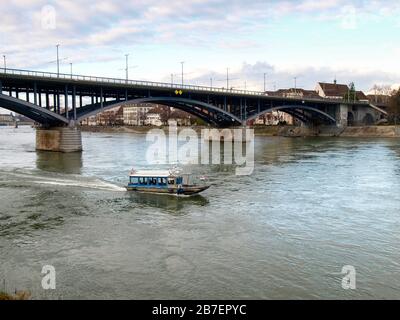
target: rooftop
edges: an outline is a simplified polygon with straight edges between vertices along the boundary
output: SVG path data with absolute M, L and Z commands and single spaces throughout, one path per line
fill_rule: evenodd
M 130 177 L 163 177 L 176 176 L 181 173 L 179 171 L 169 170 L 132 170 L 130 173 Z
M 318 82 L 318 83 L 323 90 L 326 96 L 340 96 L 342 97 L 348 92 L 349 88 L 348 86 L 344 84 L 330 83 Z

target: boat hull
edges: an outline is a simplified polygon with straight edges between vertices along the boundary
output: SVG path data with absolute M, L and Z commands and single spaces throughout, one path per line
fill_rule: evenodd
M 209 188 L 211 186 L 184 186 L 180 188 L 176 187 L 166 188 L 150 188 L 146 187 L 130 186 L 129 185 L 125 188 L 129 191 L 132 191 L 148 193 L 166 194 L 179 195 L 192 195 L 197 194 Z

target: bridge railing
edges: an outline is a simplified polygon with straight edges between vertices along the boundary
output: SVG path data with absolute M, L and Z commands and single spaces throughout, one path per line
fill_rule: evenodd
M 266 94 L 264 92 L 256 91 L 232 89 L 194 85 L 186 85 L 169 83 L 138 80 L 130 80 L 115 78 L 91 76 L 47 72 L 26 70 L 20 69 L 0 68 L 0 73 L 12 75 L 27 76 L 55 79 L 60 79 L 80 81 L 85 81 L 112 84 L 119 84 L 140 86 L 176 89 L 185 89 L 201 91 L 219 92 L 230 93 L 234 93 L 260 96 Z
M 340 102 L 346 103 L 346 100 L 341 100 L 322 98 L 298 97 L 294 96 L 284 97 L 280 95 L 274 95 L 270 93 L 267 94 L 259 91 L 241 90 L 230 88 L 232 89 L 194 85 L 185 85 L 169 83 L 138 80 L 129 80 L 117 78 L 90 76 L 79 75 L 28 70 L 4 68 L 0 68 L 0 74 L 25 76 L 40 77 L 44 79 L 61 79 L 77 81 L 82 81 L 110 84 L 119 84 L 137 86 L 141 86 L 149 88 L 164 88 L 181 90 L 187 89 L 189 90 L 216 93 L 225 93 L 255 96 L 265 96 L 289 99 L 296 101 L 300 100 L 309 101 L 334 101 L 335 103 Z M 367 102 L 357 101 L 357 104 L 370 104 Z

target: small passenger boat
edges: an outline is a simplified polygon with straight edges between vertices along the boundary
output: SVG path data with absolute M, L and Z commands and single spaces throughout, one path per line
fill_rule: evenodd
M 126 188 L 129 191 L 134 191 L 150 193 L 155 193 L 179 195 L 192 195 L 197 194 L 209 188 L 211 185 L 194 184 L 190 183 L 191 174 L 184 174 L 178 169 L 171 169 L 169 170 L 143 170 L 139 171 L 133 170 L 130 173 L 129 182 Z

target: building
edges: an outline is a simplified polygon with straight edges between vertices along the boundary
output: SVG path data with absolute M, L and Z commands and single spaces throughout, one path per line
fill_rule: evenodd
M 307 90 L 300 88 L 292 88 L 288 89 L 280 89 L 274 92 L 270 92 L 270 95 L 281 96 L 281 97 L 304 98 L 320 98 L 320 97 L 316 91 L 311 90 Z
M 91 116 L 87 118 L 83 120 L 82 120 L 81 124 L 83 125 L 90 126 L 95 126 L 97 125 L 96 116 Z
M 155 106 L 151 104 L 134 104 L 132 105 L 128 105 L 116 107 L 98 114 L 95 116 L 91 116 L 81 121 L 82 125 L 93 126 L 100 125 L 98 126 L 121 125 L 136 126 L 145 124 L 146 116 L 147 112 Z
M 361 91 L 356 91 L 356 99 L 361 102 L 369 102 L 369 100 L 367 96 Z
M 345 95 L 349 92 L 349 88 L 347 85 L 343 84 L 337 84 L 336 80 L 335 79 L 334 83 L 330 83 L 318 82 L 315 90 L 320 97 L 332 99 L 343 99 Z
M 262 115 L 255 119 L 253 124 L 258 125 L 276 125 L 283 124 L 292 125 L 294 124 L 294 120 L 292 116 L 284 112 L 280 111 L 273 111 Z
M 11 122 L 15 122 L 15 119 L 12 113 L 8 114 L 0 114 L 0 122 L 6 123 Z
M 11 112 L 10 114 L 0 114 L 0 125 L 13 125 L 18 121 Z
M 124 125 L 133 126 L 143 125 L 145 123 L 146 115 L 149 111 L 151 109 L 155 106 L 151 104 L 134 104 L 132 105 L 125 105 L 123 108 L 123 121 Z
M 319 97 L 321 97 L 331 99 L 339 99 L 341 100 L 348 96 L 350 92 L 350 89 L 348 85 L 342 84 L 337 84 L 336 80 L 332 83 L 328 83 L 318 82 L 315 90 Z M 355 91 L 356 93 L 355 97 L 357 101 L 365 102 L 369 101 L 367 96 L 361 91 Z
M 161 120 L 161 117 L 159 113 L 150 113 L 150 112 L 146 114 L 146 118 L 144 123 L 145 125 L 154 126 L 162 126 L 163 124 Z
M 103 112 L 96 115 L 96 121 L 97 125 L 106 126 L 121 125 L 123 124 L 122 107 L 117 107 Z
M 168 124 L 175 123 L 179 126 L 190 126 L 191 124 L 191 115 L 181 110 L 173 108 L 171 108 L 172 110 L 170 114 L 168 116 Z

